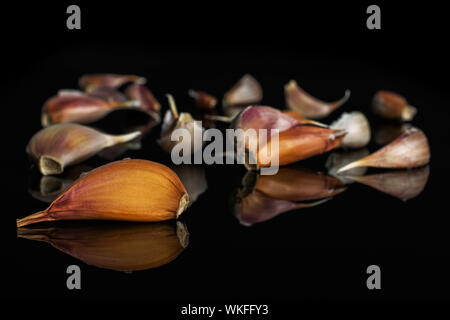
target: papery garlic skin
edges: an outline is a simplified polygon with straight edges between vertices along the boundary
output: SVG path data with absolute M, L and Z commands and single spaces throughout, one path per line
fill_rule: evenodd
M 370 142 L 371 136 L 371 130 L 370 125 L 368 120 L 364 114 L 358 111 L 354 111 L 350 113 L 343 113 L 341 117 L 330 125 L 330 128 L 335 129 L 344 129 L 347 133 L 342 142 L 340 146 L 346 148 L 360 148 L 366 146 Z
M 114 220 L 144 222 L 152 222 L 176 219 L 188 207 L 189 197 L 185 188 L 176 174 L 169 168 L 161 164 L 151 161 L 132 159 L 110 162 L 87 173 L 78 179 L 55 200 L 47 209 L 18 220 L 17 227 L 44 221 L 65 220 Z

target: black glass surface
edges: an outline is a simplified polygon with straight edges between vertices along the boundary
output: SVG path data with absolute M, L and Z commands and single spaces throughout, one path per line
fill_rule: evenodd
M 261 15 L 246 9 L 237 13 L 234 19 L 224 18 L 236 11 L 231 8 L 205 8 L 188 15 L 182 6 L 169 11 L 166 5 L 155 6 L 156 14 L 135 6 L 82 6 L 83 22 L 82 31 L 66 31 L 64 5 L 55 5 L 45 10 L 37 7 L 21 16 L 17 8 L 11 9 L 24 28 L 17 29 L 11 24 L 5 30 L 7 80 L 3 110 L 8 113 L 3 120 L 7 144 L 2 156 L 10 162 L 6 168 L 4 185 L 12 195 L 4 198 L 2 232 L 6 249 L 3 264 L 8 273 L 3 280 L 13 298 L 134 298 L 182 301 L 277 301 L 281 299 L 326 298 L 448 298 L 448 211 L 446 207 L 448 167 L 447 153 L 448 123 L 447 55 L 443 45 L 445 30 L 440 28 L 439 9 L 383 7 L 383 26 L 381 31 L 368 31 L 365 27 L 365 6 L 305 6 L 301 15 L 285 8 L 286 4 L 264 9 Z M 329 124 L 343 112 L 359 110 L 369 118 L 373 137 L 387 125 L 398 125 L 376 118 L 369 107 L 374 93 L 381 89 L 392 90 L 405 96 L 419 111 L 411 124 L 422 129 L 428 137 L 431 149 L 428 179 L 422 192 L 406 201 L 359 183 L 348 184 L 347 189 L 321 205 L 285 212 L 269 220 L 249 226 L 242 225 L 232 212 L 232 197 L 240 187 L 247 171 L 243 165 L 203 165 L 208 188 L 180 218 L 189 232 L 189 244 L 174 260 L 162 266 L 141 271 L 126 272 L 100 268 L 82 261 L 45 241 L 31 241 L 17 234 L 16 219 L 46 208 L 48 204 L 34 197 L 31 191 L 39 189 L 42 176 L 25 154 L 25 146 L 32 135 L 40 129 L 40 114 L 43 103 L 60 89 L 77 87 L 78 79 L 82 74 L 100 72 L 127 73 L 142 75 L 165 111 L 169 107 L 164 95 L 169 92 L 175 97 L 179 110 L 195 113 L 193 100 L 188 96 L 188 89 L 204 90 L 220 98 L 244 73 L 250 73 L 262 84 L 264 95 L 262 104 L 285 109 L 283 85 L 293 78 L 308 92 L 325 101 L 336 100 L 347 88 L 352 90 L 350 101 L 321 121 Z M 143 140 L 140 150 L 128 150 L 117 158 L 140 158 L 170 164 L 170 156 L 164 153 L 156 142 L 161 131 L 157 125 Z M 123 133 L 130 124 L 145 124 L 146 118 L 133 111 L 117 111 L 93 125 L 110 133 Z M 90 222 L 84 223 L 44 224 L 41 228 L 55 228 L 60 232 L 72 228 L 120 228 L 117 223 Z M 82 290 L 72 291 L 66 289 L 66 267 L 72 264 L 80 265 L 82 272 Z M 366 268 L 374 263 L 382 269 L 382 291 L 369 291 L 366 286 Z M 295 164 L 295 168 L 327 173 L 326 163 L 330 152 Z M 97 156 L 82 164 L 94 168 L 109 161 Z M 372 139 L 367 151 L 373 152 L 381 146 Z M 366 174 L 379 174 L 388 171 L 369 169 Z M 417 17 L 428 17 L 425 24 L 421 24 Z M 133 228 L 131 224 L 123 223 L 124 228 Z M 346 153 L 339 149 L 331 152 Z

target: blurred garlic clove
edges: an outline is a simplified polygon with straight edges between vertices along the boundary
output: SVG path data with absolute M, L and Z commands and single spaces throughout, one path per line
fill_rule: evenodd
M 188 131 L 190 136 L 190 146 L 183 147 L 183 150 L 189 149 L 192 155 L 202 151 L 203 141 L 202 137 L 203 135 L 203 129 L 199 122 L 196 122 L 189 113 L 185 113 L 183 112 L 179 114 L 174 100 L 172 95 L 168 94 L 167 97 L 169 102 L 170 108 L 166 113 L 163 120 L 160 140 L 159 141 L 160 146 L 167 152 L 171 153 L 172 149 L 179 143 L 184 144 L 189 142 L 181 141 L 172 141 L 171 136 L 173 131 L 180 129 L 184 129 Z M 198 135 L 201 141 L 197 144 L 196 139 Z
M 333 122 L 330 126 L 330 128 L 335 129 L 344 129 L 347 133 L 342 142 L 340 146 L 346 148 L 360 148 L 366 146 L 370 142 L 371 136 L 371 130 L 370 125 L 368 120 L 364 114 L 358 111 L 354 111 L 350 113 L 343 113 L 339 119 Z
M 243 198 L 237 198 L 233 208 L 233 213 L 242 225 L 247 226 L 251 226 L 254 224 L 264 222 L 270 220 L 283 213 L 295 210 L 313 207 L 321 204 L 331 199 L 331 197 L 310 203 L 297 203 L 292 201 L 276 199 L 270 197 L 255 189 L 251 194 Z
M 350 95 L 350 90 L 346 90 L 344 97 L 334 102 L 324 102 L 313 97 L 299 87 L 296 81 L 292 80 L 287 84 L 285 86 L 285 97 L 287 106 L 292 110 L 296 111 L 300 113 L 305 117 L 309 119 L 319 119 L 327 117 L 331 113 L 342 105 L 349 99 Z
M 201 91 L 197 91 L 190 89 L 188 92 L 189 96 L 193 98 L 195 100 L 195 104 L 198 109 L 207 111 L 214 110 L 217 104 L 217 99 L 213 96 L 205 92 Z
M 345 184 L 349 184 L 354 182 L 354 180 L 346 178 L 346 174 L 353 176 L 361 176 L 365 174 L 367 170 L 367 167 L 359 167 L 348 170 L 345 175 L 338 175 L 337 172 L 339 169 L 352 162 L 360 159 L 370 154 L 369 153 L 368 149 L 364 148 L 348 152 L 341 153 L 335 152 L 331 153 L 327 159 L 325 166 L 328 170 L 328 174 L 337 178 Z
M 411 121 L 417 113 L 417 109 L 414 107 L 409 105 L 406 99 L 402 96 L 393 92 L 387 91 L 378 91 L 375 95 L 372 102 L 372 108 L 375 114 L 383 118 L 392 120 Z
M 83 223 L 43 228 L 18 228 L 18 237 L 31 240 L 47 242 L 57 249 L 87 264 L 97 267 L 120 271 L 135 271 L 155 268 L 169 263 L 179 256 L 189 243 L 189 234 L 185 225 L 179 222 L 164 222 L 147 224 L 137 223 L 120 224 L 116 223 Z
M 297 125 L 298 125 L 298 121 L 290 116 L 283 113 L 279 110 L 268 106 L 250 106 L 246 108 L 230 122 L 233 129 L 244 129 L 242 130 L 253 129 L 257 130 L 260 129 L 269 129 L 268 135 L 270 135 L 270 130 L 277 129 L 281 132 L 289 129 Z
M 135 100 L 140 102 L 140 108 L 145 111 L 151 116 L 156 119 L 160 119 L 160 112 L 161 106 L 152 93 L 147 87 L 141 84 L 131 84 L 126 90 L 126 96 L 131 100 Z
M 365 176 L 355 176 L 351 175 L 346 178 L 348 178 L 366 185 L 404 201 L 417 197 L 424 189 L 429 177 L 429 166 L 408 170 L 402 170 L 391 172 L 376 174 Z
M 329 151 L 339 146 L 346 133 L 346 130 L 336 130 L 313 126 L 297 125 L 290 129 L 280 132 L 278 138 L 278 149 L 274 147 L 275 153 L 271 155 L 272 143 L 272 139 L 269 139 L 267 143 L 259 148 L 257 155 L 257 168 L 268 167 L 272 165 L 271 159 L 278 157 L 278 163 L 280 166 L 289 164 L 315 156 Z
M 388 123 L 384 123 L 375 127 L 374 140 L 377 145 L 383 146 L 393 141 L 403 133 L 409 129 L 412 128 L 412 124 L 402 124 Z
M 126 96 L 119 91 L 115 89 L 111 88 L 97 88 L 90 91 L 89 95 L 92 96 L 100 98 L 108 102 L 124 102 L 128 100 Z M 130 99 L 133 100 L 135 99 Z
M 275 175 L 263 175 L 259 176 L 253 189 L 260 191 L 266 195 L 275 199 L 294 201 L 307 201 L 320 199 L 334 196 L 346 190 L 345 185 L 339 180 L 334 177 L 318 172 L 313 171 L 309 169 L 297 167 L 285 167 L 280 169 Z
M 45 175 L 59 174 L 63 172 L 66 167 L 84 161 L 97 153 L 104 148 L 133 140 L 141 134 L 140 132 L 135 132 L 123 135 L 108 135 L 88 127 L 76 124 L 60 124 L 51 126 L 43 129 L 36 133 L 30 140 L 27 146 L 27 152 L 37 163 L 42 174 Z
M 139 84 L 145 84 L 146 78 L 135 75 L 130 75 L 110 74 L 104 73 L 106 74 L 91 74 L 83 75 L 79 80 L 79 85 L 82 89 L 88 93 L 95 89 L 100 88 L 110 88 L 115 89 L 127 83 L 132 82 Z
M 193 204 L 201 194 L 202 194 L 206 191 L 208 187 L 204 168 L 200 166 L 196 165 L 188 164 L 183 164 L 179 165 L 172 165 L 171 168 L 178 176 L 181 181 L 185 187 L 188 193 L 190 201 L 189 206 Z
M 80 164 L 69 168 L 62 175 L 58 176 L 40 176 L 38 189 L 32 188 L 29 189 L 29 193 L 33 196 L 32 197 L 43 202 L 50 203 L 56 199 L 59 195 L 77 179 L 83 174 L 93 169 L 92 167 L 85 165 Z
M 227 108 L 231 106 L 247 106 L 253 104 L 259 103 L 263 97 L 263 93 L 262 88 L 260 84 L 254 77 L 249 74 L 245 74 L 229 91 L 225 93 L 223 100 L 223 107 Z
M 47 221 L 72 220 L 113 220 L 143 222 L 155 222 L 173 219 L 177 219 L 187 207 L 189 202 L 189 197 L 186 190 L 176 174 L 169 168 L 161 164 L 152 161 L 133 159 L 125 159 L 107 164 L 97 168 L 83 175 L 68 188 L 46 209 L 17 220 L 17 228 L 32 224 Z
M 42 109 L 42 119 L 41 117 L 42 126 L 46 127 L 53 124 L 73 122 L 86 124 L 101 119 L 114 110 L 122 108 L 137 108 L 141 104 L 137 101 L 122 101 L 124 102 L 112 101 L 108 102 L 103 99 L 85 94 L 69 94 L 65 93 L 51 98 L 46 101 Z
M 428 141 L 425 135 L 420 129 L 414 127 L 409 129 L 392 142 L 370 155 L 359 160 L 353 162 L 339 169 L 337 173 L 339 173 L 353 168 L 365 166 L 366 167 L 391 168 L 410 168 L 419 167 L 429 163 L 430 157 L 430 150 Z

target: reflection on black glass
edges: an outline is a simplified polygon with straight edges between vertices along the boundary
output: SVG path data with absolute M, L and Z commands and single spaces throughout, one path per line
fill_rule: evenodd
M 345 176 L 348 178 L 371 187 L 385 193 L 405 201 L 417 197 L 424 189 L 428 180 L 429 174 L 429 166 L 420 168 L 407 170 L 401 170 L 383 173 L 364 176 Z
M 29 189 L 29 192 L 33 198 L 48 203 L 52 202 L 65 190 L 77 179 L 83 174 L 93 169 L 93 168 L 87 165 L 80 164 L 67 168 L 61 175 L 53 176 L 39 176 L 38 181 L 31 181 L 31 185 Z
M 241 223 L 248 226 L 257 223 L 269 220 L 282 213 L 298 209 L 316 206 L 328 200 L 332 197 L 346 190 L 345 186 L 341 181 L 334 177 L 307 169 L 298 167 L 282 167 L 276 175 L 270 175 L 260 176 L 251 172 L 247 173 L 243 180 L 243 186 L 236 194 L 233 207 L 233 212 Z
M 185 249 L 189 241 L 189 236 L 186 226 L 180 222 L 167 222 L 163 223 L 73 223 L 69 225 L 62 225 L 45 228 L 18 228 L 18 236 L 27 239 L 47 242 L 56 248 L 90 265 L 102 268 L 124 271 L 135 271 L 159 267 L 172 261 Z

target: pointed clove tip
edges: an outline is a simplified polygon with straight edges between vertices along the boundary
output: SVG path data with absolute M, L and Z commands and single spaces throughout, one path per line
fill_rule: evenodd
M 355 162 L 349 163 L 349 164 L 339 169 L 338 169 L 336 173 L 339 174 L 342 172 L 349 170 L 353 168 L 358 167 L 358 165 L 357 161 Z

